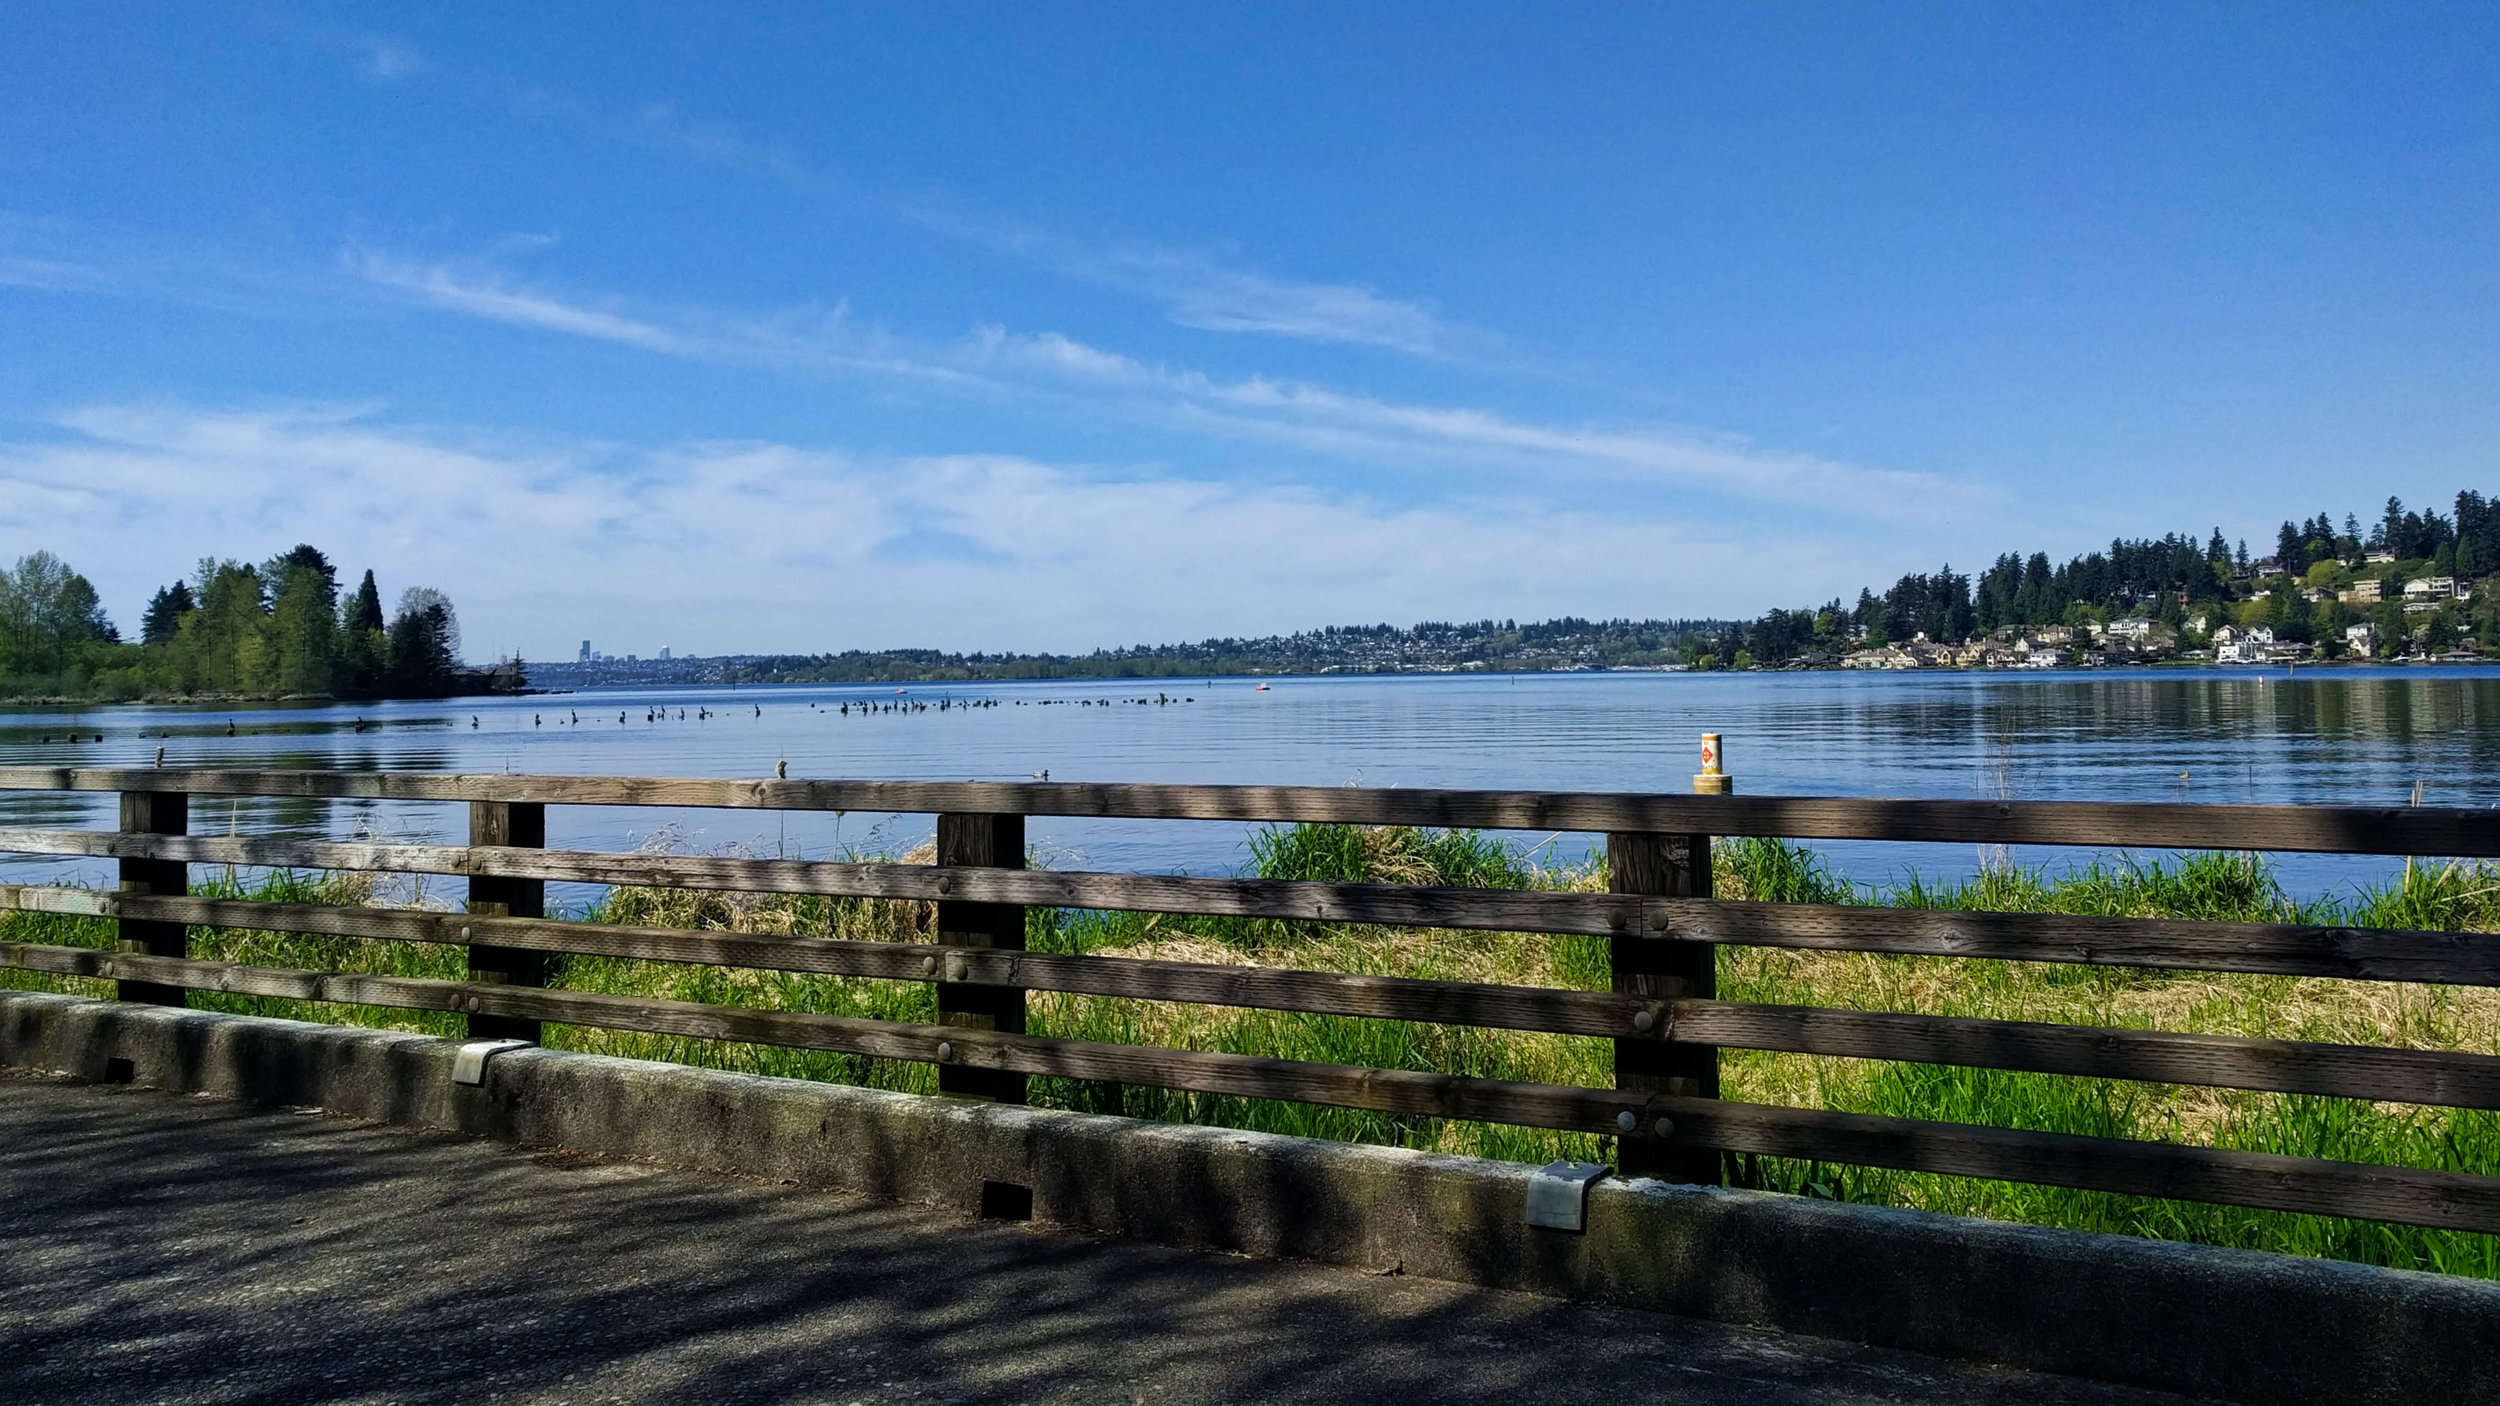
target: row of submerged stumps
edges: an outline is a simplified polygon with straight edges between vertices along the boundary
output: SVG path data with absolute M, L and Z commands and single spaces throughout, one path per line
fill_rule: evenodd
M 991 699 L 962 701 L 942 699 L 935 704 L 903 699 L 884 703 L 843 703 L 830 710 L 812 703 L 811 708 L 840 715 L 904 712 L 922 712 L 1002 707 L 1002 700 Z M 1014 700 L 1014 706 L 1164 706 L 1195 702 L 1194 696 L 1177 697 L 1159 693 L 1152 697 L 1131 698 Z

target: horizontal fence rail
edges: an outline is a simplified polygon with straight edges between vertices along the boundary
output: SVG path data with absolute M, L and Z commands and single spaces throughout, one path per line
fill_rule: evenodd
M 1672 938 L 1713 944 L 2489 986 L 2500 986 L 2500 941 L 2482 934 L 2361 928 L 1665 898 L 1613 893 L 1434 888 L 1395 885 L 518 849 L 0 828 L 0 852 L 280 868 L 428 874 L 922 901 L 953 900 L 1062 908 L 1570 935 Z
M 0 829 L 0 852 L 118 861 L 124 891 L 0 884 L 0 910 L 103 919 L 122 925 L 122 950 L 0 942 L 0 968 L 119 982 L 125 999 L 181 1001 L 186 990 L 461 1014 L 475 1030 L 536 1032 L 541 1023 L 776 1045 L 938 1065 L 941 1090 L 1015 1100 L 1033 1075 L 1615 1136 L 1627 1167 L 1693 1168 L 1692 1150 L 1796 1158 L 2500 1233 L 2500 1177 L 1724 1101 L 1714 1081 L 1635 1070 L 1710 1068 L 1723 1047 L 2500 1111 L 2500 1057 L 2470 1053 L 1727 1001 L 1700 987 L 1625 982 L 1655 954 L 1733 945 L 2500 987 L 2500 937 L 2475 933 L 1729 901 L 1708 897 L 1706 854 L 1711 835 L 2500 857 L 2500 813 L 2450 809 L 1832 799 L 1324 788 L 746 780 L 0 768 L 0 790 L 120 792 L 121 830 Z M 1666 867 L 1620 892 L 1535 891 L 1024 870 L 1018 818 L 1037 815 L 1590 831 Z M 1619 989 L 1592 991 L 1021 950 L 1022 912 L 1033 907 L 1607 938 Z M 1618 1088 L 1567 1087 L 1026 1034 L 1022 1000 L 1031 991 L 1581 1036 L 1615 1041 Z M 545 850 L 547 804 L 769 808 L 938 814 L 946 863 L 922 865 Z M 935 942 L 867 941 L 575 922 L 537 916 L 546 881 L 889 900 L 933 905 Z M 926 1024 L 554 989 L 542 984 L 562 954 L 935 984 L 942 1023 Z M 472 845 L 408 845 L 184 834 L 187 796 L 468 802 Z M 189 958 L 182 934 L 198 927 L 449 945 L 469 953 L 470 981 L 309 971 Z M 286 903 L 185 894 L 188 864 L 451 876 L 471 880 L 472 911 Z
M 189 985 L 240 994 L 505 1016 L 713 1040 L 742 1041 L 1035 1075 L 1150 1085 L 1202 1093 L 1320 1103 L 1400 1115 L 1492 1122 L 1592 1133 L 1617 1133 L 1627 1117 L 1642 1134 L 1666 1125 L 1665 1135 L 1725 1151 L 1820 1160 L 2385 1220 L 2451 1229 L 2500 1230 L 2500 1179 L 2276 1155 L 1658 1095 L 1631 1104 L 1609 1091 L 961 1029 L 954 1027 L 428 979 L 311 972 L 65 948 L 18 946 L 5 949 L 12 965 L 59 974 Z
M 886 942 L 738 934 L 544 920 L 483 918 L 426 910 L 331 906 L 191 897 L 131 897 L 74 889 L 0 885 L 0 909 L 174 922 L 200 926 L 455 945 L 478 943 L 548 952 L 898 980 L 947 980 L 1085 995 L 1218 1005 L 1599 1037 L 1653 1039 L 1766 1051 L 1893 1060 L 2500 1110 L 2500 1057 L 2463 1053 L 1707 1000 L 1650 999 L 1614 993 L 1129 958 L 1118 959 Z M 0 965 L 16 965 L 15 955 L 0 947 Z
M 1507 830 L 1893 840 L 1985 844 L 2239 850 L 2500 858 L 2500 811 L 2461 808 L 1890 799 L 1217 785 L 764 780 L 307 771 L 181 771 L 144 769 L 0 768 L 0 791 L 98 791 L 297 798 L 798 810 L 856 813 L 990 814 L 1087 818 L 1331 823 Z

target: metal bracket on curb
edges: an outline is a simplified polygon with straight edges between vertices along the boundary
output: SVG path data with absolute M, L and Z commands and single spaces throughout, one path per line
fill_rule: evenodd
M 1536 1169 L 1529 1176 L 1525 1218 L 1529 1226 L 1577 1233 L 1585 1230 L 1586 1198 L 1590 1184 L 1610 1173 L 1606 1165 L 1561 1160 Z
M 533 1042 L 520 1039 L 499 1039 L 464 1043 L 456 1050 L 452 1074 L 452 1081 L 458 1085 L 478 1086 L 483 1084 L 487 1062 L 495 1055 L 512 1050 L 531 1047 Z

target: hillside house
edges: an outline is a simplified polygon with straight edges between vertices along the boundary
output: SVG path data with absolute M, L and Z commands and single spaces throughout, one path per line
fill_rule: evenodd
M 2217 632 L 2215 656 L 2218 663 L 2241 664 L 2256 664 L 2265 662 L 2274 655 L 2276 644 L 2274 633 L 2268 626 L 2253 627 L 2243 632 L 2228 626 Z M 2232 636 L 2227 641 L 2223 638 L 2226 633 Z

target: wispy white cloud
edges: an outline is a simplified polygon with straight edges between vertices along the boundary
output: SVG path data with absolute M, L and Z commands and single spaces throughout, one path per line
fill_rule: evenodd
M 386 81 L 394 81 L 426 71 L 430 65 L 422 52 L 413 43 L 403 37 L 341 25 L 304 12 L 279 12 L 258 17 L 283 35 L 304 46 L 344 57 L 361 76 Z
M 419 582 L 454 587 L 472 650 L 562 651 L 586 634 L 644 648 L 831 649 L 924 643 L 967 648 L 1087 648 L 1107 643 L 1257 632 L 1353 619 L 1619 612 L 1678 614 L 1759 610 L 1751 580 L 1817 581 L 1849 556 L 1829 542 L 1746 543 L 1654 510 L 1576 510 L 1530 495 L 1466 497 L 1406 506 L 1321 486 L 1143 475 L 994 454 L 892 458 L 815 445 L 695 442 L 640 449 L 422 430 L 353 406 L 244 411 L 98 405 L 62 417 L 61 435 L 0 445 L 0 534 L 50 546 L 94 578 L 125 623 L 148 594 L 205 551 L 260 556 L 311 540 L 352 568 L 374 567 L 390 591 Z
M 1155 402 L 1203 429 L 1284 440 L 1311 449 L 1381 464 L 1445 467 L 1454 458 L 1499 465 L 1550 483 L 1593 477 L 1658 486 L 1690 485 L 1733 496 L 1898 519 L 1915 519 L 1948 492 L 1967 501 L 1985 490 L 1921 472 L 1871 467 L 1799 452 L 1764 448 L 1735 436 L 1678 428 L 1625 429 L 1538 423 L 1479 408 L 1402 404 L 1302 383 L 1264 378 L 1225 381 L 1196 372 L 1168 370 L 1052 334 L 1017 337 L 992 329 L 975 343 L 983 365 L 1009 365 Z
M 1369 346 L 1429 357 L 1446 355 L 1457 330 L 1424 302 L 1391 297 L 1359 284 L 1284 278 L 1230 265 L 1211 254 L 1131 242 L 1099 247 L 1032 225 L 967 210 L 959 202 L 883 196 L 818 170 L 785 148 L 758 142 L 729 124 L 692 117 L 669 103 L 646 106 L 624 130 L 663 150 L 816 197 L 831 198 L 1018 257 L 1069 278 L 1160 302 L 1173 322 L 1201 330 L 1274 336 L 1314 342 Z
M 444 265 L 425 266 L 368 253 L 353 257 L 363 277 L 382 287 L 400 290 L 434 306 L 491 320 L 624 344 L 670 355 L 698 355 L 706 350 L 698 341 L 663 330 L 648 322 L 487 281 L 460 278 Z
M 88 264 L 55 259 L 0 254 L 0 285 L 37 291 L 61 293 L 103 291 L 111 286 L 113 280 L 105 270 Z
M 680 357 L 764 364 L 786 369 L 876 373 L 950 382 L 995 391 L 1064 395 L 1194 432 L 1258 438 L 1388 468 L 1443 471 L 1462 465 L 1489 466 L 1533 477 L 1550 487 L 1589 477 L 1655 486 L 1694 486 L 1738 498 L 1860 513 L 1895 520 L 1915 519 L 1943 491 L 1969 492 L 1928 474 L 1863 466 L 1798 452 L 1761 448 L 1736 437 L 1679 429 L 1612 428 L 1538 423 L 1480 408 L 1401 404 L 1304 383 L 1264 378 L 1228 380 L 1160 367 L 1057 334 L 1016 335 L 993 326 L 956 343 L 913 345 L 854 327 L 846 317 L 639 313 L 425 264 L 368 254 L 357 256 L 366 278 L 448 311 Z
M 623 134 L 640 143 L 711 166 L 773 183 L 806 195 L 837 198 L 892 214 L 906 213 L 904 204 L 879 199 L 803 162 L 786 149 L 757 142 L 731 124 L 687 114 L 672 103 L 646 103 L 631 119 L 620 124 L 568 103 L 562 106 L 579 120 Z
M 852 323 L 847 306 L 794 308 L 764 315 L 726 315 L 703 309 L 641 308 L 619 300 L 593 300 L 532 287 L 491 271 L 403 258 L 368 250 L 349 250 L 344 257 L 349 268 L 365 282 L 428 307 L 515 326 L 614 343 L 672 357 L 763 366 L 790 371 L 847 371 L 961 383 L 977 379 L 962 366 L 912 353 L 893 338 Z
M 414 47 L 401 41 L 379 36 L 366 36 L 363 41 L 365 68 L 371 76 L 386 80 L 397 79 L 422 70 L 425 66 L 424 58 Z
M 1388 297 L 1359 285 L 1281 279 L 1224 265 L 1205 255 L 1139 247 L 1095 254 L 1063 244 L 1057 262 L 1062 270 L 1096 283 L 1148 296 L 1164 303 L 1173 322 L 1203 330 L 1270 335 L 1315 342 L 1371 346 L 1427 357 L 1445 354 L 1453 331 L 1433 310 L 1418 302 Z

